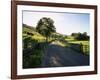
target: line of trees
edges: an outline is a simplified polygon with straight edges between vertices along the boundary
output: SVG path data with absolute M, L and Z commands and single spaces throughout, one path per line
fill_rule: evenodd
M 72 33 L 71 36 L 73 36 L 75 39 L 80 40 L 89 40 L 89 35 L 88 37 L 87 32 L 82 33 L 78 32 L 80 33 Z

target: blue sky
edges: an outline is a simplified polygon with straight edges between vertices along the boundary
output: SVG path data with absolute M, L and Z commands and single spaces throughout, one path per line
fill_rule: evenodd
M 87 13 L 72 13 L 62 12 L 64 13 L 58 12 L 45 12 L 31 11 L 23 11 L 23 23 L 31 26 L 36 27 L 37 23 L 42 17 L 46 17 L 50 18 L 54 20 L 54 24 L 56 28 L 56 32 L 63 34 L 69 35 L 74 32 L 87 32 L 89 36 L 90 32 L 90 15 Z

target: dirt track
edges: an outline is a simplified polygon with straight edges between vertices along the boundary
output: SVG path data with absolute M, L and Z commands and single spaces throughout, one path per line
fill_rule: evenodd
M 49 44 L 47 50 L 45 51 L 46 53 L 45 52 L 44 57 L 42 63 L 42 67 L 56 67 L 71 66 L 80 66 L 89 65 L 89 56 L 86 56 L 81 53 L 79 53 L 75 51 L 68 47 L 67 48 L 60 46 L 56 44 Z

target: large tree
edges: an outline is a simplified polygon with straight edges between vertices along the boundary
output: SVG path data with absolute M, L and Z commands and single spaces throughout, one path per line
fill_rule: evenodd
M 56 29 L 54 25 L 54 21 L 50 18 L 44 17 L 40 19 L 37 24 L 36 28 L 37 32 L 38 32 L 42 35 L 46 37 L 46 42 L 48 42 L 48 39 L 53 32 L 56 32 Z

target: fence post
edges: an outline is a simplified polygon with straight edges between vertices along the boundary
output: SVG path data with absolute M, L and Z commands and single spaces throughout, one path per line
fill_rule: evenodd
M 86 45 L 85 45 L 85 52 L 86 54 L 88 50 L 88 46 Z
M 83 52 L 83 46 L 81 42 L 80 44 L 80 52 L 84 53 Z

